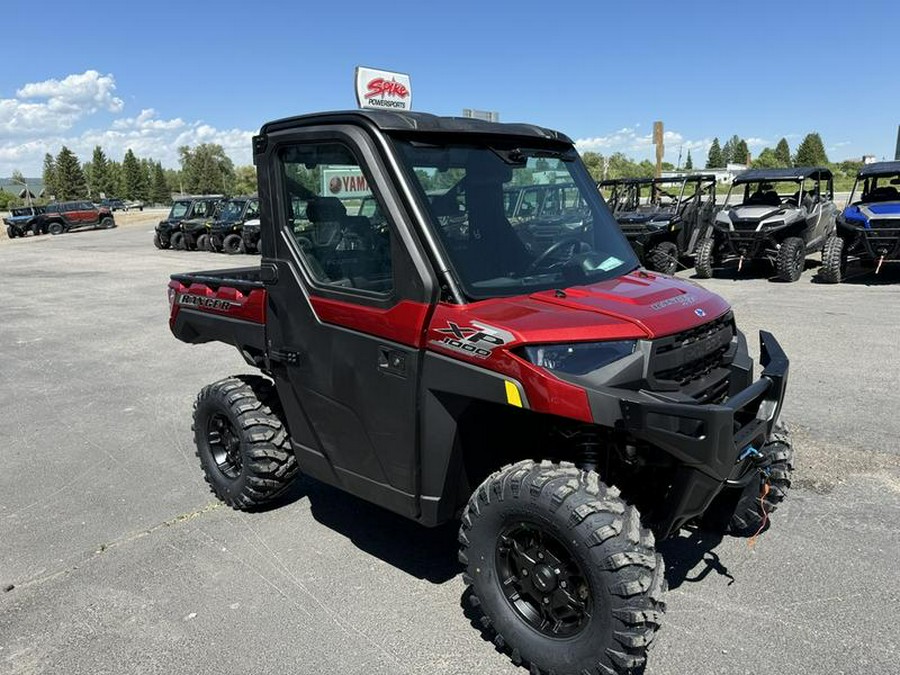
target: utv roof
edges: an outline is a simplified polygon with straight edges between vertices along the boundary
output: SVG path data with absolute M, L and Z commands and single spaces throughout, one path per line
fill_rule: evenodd
M 798 181 L 816 176 L 820 178 L 832 178 L 832 173 L 829 169 L 822 167 L 796 167 L 792 168 L 754 169 L 745 171 L 737 175 L 731 183 L 738 184 L 763 181 Z
M 573 140 L 560 132 L 530 124 L 490 122 L 473 118 L 453 117 L 446 117 L 420 112 L 404 112 L 373 110 L 349 110 L 317 113 L 285 118 L 264 124 L 259 132 L 261 136 L 287 128 L 325 123 L 336 123 L 347 122 L 354 123 L 367 122 L 380 130 L 389 131 L 412 131 L 432 133 L 475 133 L 489 135 L 504 135 L 536 138 L 571 144 Z
M 865 165 L 861 167 L 858 173 L 859 178 L 874 176 L 884 176 L 900 174 L 900 161 L 889 161 L 885 162 L 877 162 Z

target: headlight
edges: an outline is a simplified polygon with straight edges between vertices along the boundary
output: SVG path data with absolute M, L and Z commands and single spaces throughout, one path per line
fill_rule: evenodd
M 762 222 L 762 227 L 769 229 L 776 229 L 785 226 L 785 220 L 776 220 L 774 221 Z
M 583 375 L 598 369 L 633 353 L 637 344 L 634 340 L 586 343 L 525 346 L 523 350 L 526 358 L 535 365 L 552 370 L 575 375 Z

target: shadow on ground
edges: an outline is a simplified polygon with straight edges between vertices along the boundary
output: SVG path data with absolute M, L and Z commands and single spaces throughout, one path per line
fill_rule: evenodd
M 463 570 L 457 558 L 457 542 L 458 522 L 452 521 L 436 528 L 429 528 L 313 479 L 302 477 L 278 500 L 270 505 L 270 509 L 278 508 L 302 499 L 308 499 L 313 517 L 317 522 L 346 537 L 359 549 L 415 577 L 437 584 L 449 581 Z

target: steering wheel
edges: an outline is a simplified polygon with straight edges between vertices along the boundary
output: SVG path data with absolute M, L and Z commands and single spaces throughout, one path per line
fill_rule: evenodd
M 568 236 L 554 243 L 536 258 L 526 269 L 524 274 L 528 275 L 541 268 L 544 262 L 566 246 L 572 246 L 572 253 L 567 259 L 571 258 L 578 253 L 590 251 L 591 247 L 580 238 L 573 236 Z

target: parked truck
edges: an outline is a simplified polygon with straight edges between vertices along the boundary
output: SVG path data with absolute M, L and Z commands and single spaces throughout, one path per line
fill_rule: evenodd
M 761 331 L 759 377 L 728 303 L 695 284 L 643 270 L 567 136 L 541 127 L 385 111 L 351 111 L 308 115 L 267 123 L 253 141 L 261 214 L 260 265 L 173 275 L 169 284 L 170 326 L 176 338 L 191 344 L 219 341 L 234 345 L 257 374 L 227 377 L 202 389 L 194 404 L 193 425 L 197 454 L 212 493 L 234 509 L 253 509 L 280 496 L 300 472 L 430 527 L 459 518 L 459 555 L 471 602 L 489 636 L 516 661 L 538 673 L 631 673 L 641 671 L 664 610 L 664 565 L 655 543 L 701 520 L 723 533 L 749 536 L 763 531 L 790 484 L 793 448 L 780 416 L 788 376 L 789 360 L 773 335 Z M 528 187 L 539 169 L 565 173 L 581 206 L 567 217 L 552 213 L 554 240 L 536 239 L 507 219 L 503 194 L 514 185 Z M 318 177 L 331 166 L 360 168 L 369 194 L 330 192 Z M 363 199 L 376 201 L 378 220 L 364 215 Z

